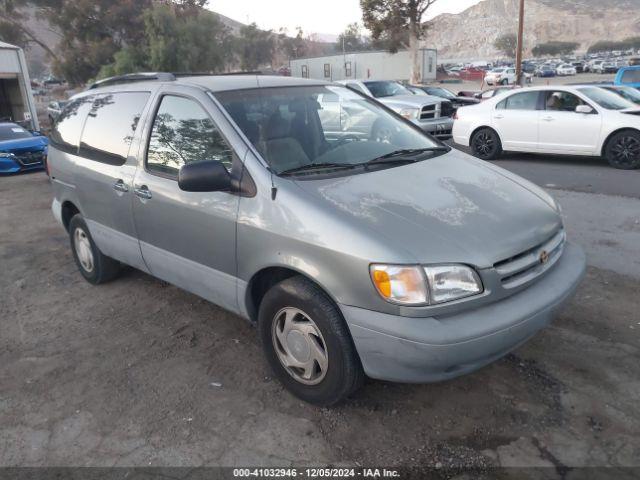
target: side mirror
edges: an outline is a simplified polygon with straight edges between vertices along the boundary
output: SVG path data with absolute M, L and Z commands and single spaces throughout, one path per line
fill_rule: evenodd
M 203 192 L 230 191 L 232 187 L 231 177 L 225 166 L 219 161 L 213 160 L 185 164 L 180 168 L 178 178 L 178 185 L 181 190 L 191 192 Z
M 576 113 L 585 114 L 591 114 L 595 113 L 595 112 L 592 107 L 591 107 L 588 105 L 578 105 L 576 108 Z

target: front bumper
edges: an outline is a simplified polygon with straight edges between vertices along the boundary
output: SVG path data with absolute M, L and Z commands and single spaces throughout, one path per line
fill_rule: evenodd
M 555 314 L 575 291 L 584 275 L 586 266 L 585 255 L 581 248 L 572 244 L 567 244 L 562 257 L 553 269 L 526 289 L 500 301 L 456 314 L 441 317 L 415 318 L 390 315 L 349 306 L 341 305 L 341 309 L 349 327 L 366 374 L 372 378 L 392 381 L 418 383 L 441 381 L 459 376 L 476 370 L 500 358 L 524 343 L 550 322 Z
M 0 156 L 0 174 L 6 174 L 38 169 L 44 169 L 44 161 L 34 161 L 30 163 L 25 163 L 21 162 L 19 158 L 14 157 Z M 42 155 L 39 151 L 37 153 Z
M 412 122 L 425 132 L 441 140 L 446 140 L 451 139 L 454 120 L 449 117 L 444 117 L 428 121 L 423 121 L 417 120 Z

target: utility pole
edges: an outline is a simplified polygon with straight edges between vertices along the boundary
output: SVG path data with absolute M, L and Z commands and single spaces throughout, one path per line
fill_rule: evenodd
M 523 72 L 522 71 L 523 48 L 524 26 L 524 0 L 520 0 L 519 14 L 518 37 L 517 41 L 516 60 L 516 82 L 518 85 L 522 85 Z

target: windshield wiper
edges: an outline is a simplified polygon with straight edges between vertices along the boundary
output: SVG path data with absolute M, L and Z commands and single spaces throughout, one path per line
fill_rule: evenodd
M 349 169 L 353 168 L 358 165 L 356 164 L 326 163 L 320 163 L 314 164 L 312 163 L 288 169 L 278 173 L 280 175 L 287 175 L 304 172 L 311 172 L 316 170 L 333 169 Z
M 400 162 L 413 163 L 417 161 L 414 157 L 422 153 L 431 152 L 448 151 L 448 147 L 429 147 L 431 148 L 409 149 L 402 149 L 394 151 L 382 156 L 375 158 L 364 163 L 366 165 L 376 164 L 390 162 Z

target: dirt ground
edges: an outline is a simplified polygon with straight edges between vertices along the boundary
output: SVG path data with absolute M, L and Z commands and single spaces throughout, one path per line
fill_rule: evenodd
M 469 376 L 436 385 L 403 385 L 371 381 L 347 403 L 332 409 L 319 409 L 302 403 L 287 393 L 271 375 L 263 359 L 255 329 L 245 321 L 201 299 L 137 271 L 128 269 L 117 281 L 98 287 L 86 283 L 75 269 L 64 230 L 54 222 L 50 209 L 51 189 L 43 172 L 0 178 L 0 466 L 100 466 L 303 465 L 430 466 L 453 474 L 474 466 L 479 473 L 492 466 L 539 466 L 538 478 L 587 478 L 583 466 L 640 467 L 640 279 L 592 267 L 574 299 L 552 325 L 510 356 Z M 622 469 L 616 478 L 635 478 L 632 471 Z

